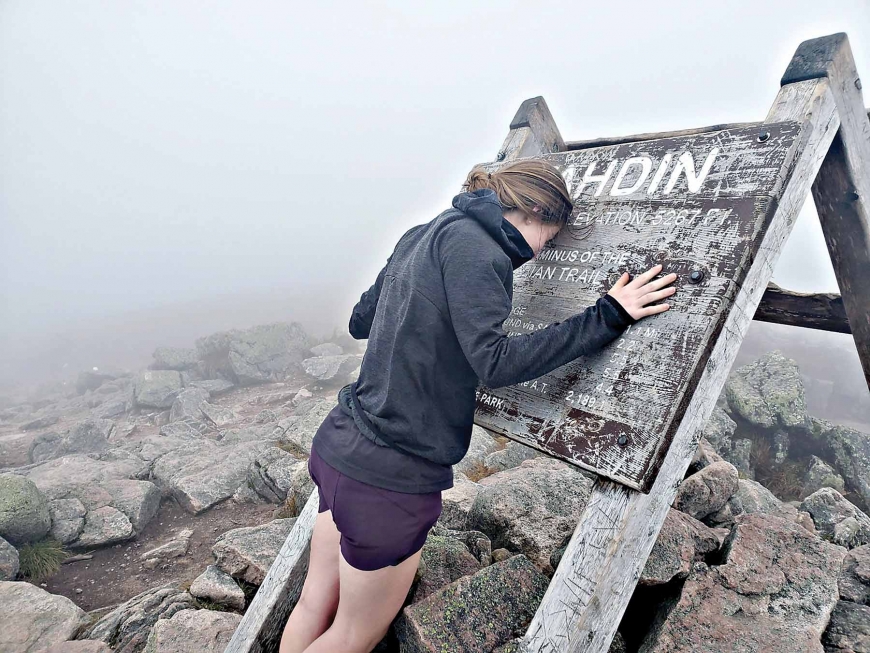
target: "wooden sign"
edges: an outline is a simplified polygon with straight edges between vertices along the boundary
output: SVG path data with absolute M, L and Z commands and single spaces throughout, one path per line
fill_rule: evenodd
M 670 310 L 641 319 L 600 353 L 579 358 L 539 378 L 513 386 L 496 389 L 478 386 L 475 422 L 480 425 L 633 488 L 647 492 L 707 360 L 711 343 L 718 335 L 769 224 L 800 126 L 793 121 L 538 156 L 560 168 L 576 205 L 570 220 L 551 244 L 514 273 L 513 311 L 502 327 L 510 338 L 533 332 L 563 320 L 595 303 L 626 270 L 633 276 L 662 263 L 662 275 L 677 272 L 676 293 L 667 299 Z M 490 173 L 505 164 L 486 164 Z

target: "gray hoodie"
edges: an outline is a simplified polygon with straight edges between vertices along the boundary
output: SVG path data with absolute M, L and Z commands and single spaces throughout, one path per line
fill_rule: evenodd
M 367 437 L 405 453 L 439 465 L 452 465 L 462 460 L 469 448 L 478 383 L 497 388 L 535 379 L 583 355 L 599 351 L 635 321 L 613 297 L 606 295 L 584 311 L 534 332 L 508 337 L 501 327 L 512 307 L 513 270 L 530 258 L 531 249 L 519 247 L 504 225 L 503 210 L 493 190 L 483 189 L 454 196 L 451 208 L 427 223 L 412 227 L 401 237 L 373 285 L 361 297 L 350 318 L 349 333 L 356 339 L 369 339 L 357 382 L 341 390 L 355 401 L 354 420 Z

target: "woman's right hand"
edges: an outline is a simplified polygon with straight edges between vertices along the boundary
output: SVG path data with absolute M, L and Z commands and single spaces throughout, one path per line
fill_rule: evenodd
M 661 278 L 649 281 L 662 270 L 662 264 L 658 264 L 629 281 L 630 277 L 628 271 L 624 273 L 607 293 L 616 299 L 635 320 L 651 315 L 663 312 L 669 309 L 669 304 L 665 303 L 656 305 L 646 306 L 650 303 L 671 295 L 676 292 L 676 288 L 672 286 L 661 289 L 676 280 L 677 274 L 671 273 Z

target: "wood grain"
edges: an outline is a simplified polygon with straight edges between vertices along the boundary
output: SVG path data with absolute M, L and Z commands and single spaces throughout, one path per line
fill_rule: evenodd
M 835 293 L 800 293 L 784 289 L 771 282 L 768 286 L 763 295 L 758 308 L 753 316 L 753 320 L 849 334 L 851 330 L 841 296 Z
M 571 222 L 548 247 L 514 273 L 513 312 L 503 326 L 510 336 L 530 333 L 581 311 L 605 294 L 624 270 L 636 275 L 662 262 L 662 275 L 676 272 L 678 292 L 668 300 L 671 309 L 634 324 L 617 340 L 597 354 L 577 359 L 529 383 L 494 389 L 480 385 L 475 421 L 484 427 L 636 489 L 648 490 L 710 351 L 710 339 L 718 332 L 771 220 L 786 163 L 800 127 L 794 121 L 651 141 L 540 156 L 560 169 L 573 193 L 575 207 Z M 690 153 L 692 173 L 710 163 L 704 180 L 690 185 L 678 162 Z M 583 183 L 610 169 L 606 182 Z M 690 274 L 700 270 L 704 279 L 693 284 Z

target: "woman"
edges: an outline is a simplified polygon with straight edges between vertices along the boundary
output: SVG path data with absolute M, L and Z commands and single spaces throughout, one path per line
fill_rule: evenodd
M 402 236 L 371 288 L 364 292 L 350 317 L 349 330 L 355 339 L 369 339 L 357 382 L 341 389 L 337 404 L 314 436 L 308 470 L 318 487 L 320 503 L 311 543 L 309 568 L 300 598 L 284 628 L 280 653 L 368 652 L 382 639 L 407 597 L 428 532 L 441 514 L 441 491 L 453 486 L 452 468 L 469 449 L 477 384 L 497 388 L 536 378 L 572 360 L 600 350 L 639 318 L 668 310 L 668 304 L 648 305 L 673 293 L 674 273 L 653 281 L 662 268 L 659 264 L 631 281 L 626 272 L 596 304 L 567 319 L 530 333 L 508 337 L 501 325 L 511 312 L 513 270 L 535 256 L 566 225 L 573 207 L 566 184 L 556 168 L 541 160 L 520 160 L 490 174 L 478 167 L 471 171 L 453 206 L 426 224 L 414 226 Z

